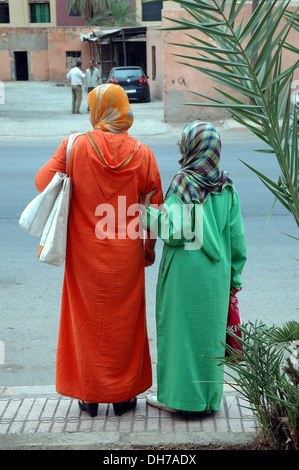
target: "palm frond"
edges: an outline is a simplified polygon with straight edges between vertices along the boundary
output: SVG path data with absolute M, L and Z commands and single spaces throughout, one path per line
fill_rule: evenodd
M 242 16 L 242 8 L 245 4 L 245 0 L 222 1 L 212 0 L 208 2 L 183 0 L 180 4 L 188 14 L 175 19 L 168 18 L 173 24 L 165 29 L 169 31 L 182 30 L 186 31 L 187 42 L 175 45 L 190 50 L 187 54 L 176 52 L 175 56 L 185 60 L 182 64 L 208 76 L 212 81 L 221 84 L 221 88 L 215 88 L 218 92 L 216 99 L 192 90 L 195 95 L 205 98 L 204 102 L 186 104 L 190 106 L 227 108 L 236 120 L 247 127 L 269 146 L 269 151 L 275 154 L 281 172 L 279 182 L 275 182 L 248 165 L 273 194 L 293 216 L 299 228 L 299 185 L 298 138 L 296 119 L 292 119 L 292 111 L 291 100 L 293 76 L 299 65 L 298 58 L 287 68 L 282 67 L 285 51 L 299 52 L 297 48 L 288 42 L 290 31 L 299 30 L 299 6 L 294 12 L 289 9 L 291 1 L 269 0 L 262 1 L 246 21 Z M 238 93 L 239 99 L 233 98 L 231 90 Z
M 290 320 L 285 323 L 280 327 L 276 327 L 271 333 L 271 337 L 278 343 L 282 342 L 284 343 L 299 340 L 299 322 L 295 320 Z

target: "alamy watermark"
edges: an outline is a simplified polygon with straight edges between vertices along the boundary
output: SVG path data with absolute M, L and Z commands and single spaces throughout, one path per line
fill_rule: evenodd
M 137 203 L 132 204 L 127 207 L 126 196 L 118 196 L 118 204 L 116 208 L 113 205 L 104 203 L 97 206 L 95 210 L 95 216 L 100 218 L 95 227 L 95 234 L 98 239 L 124 239 L 129 238 L 133 240 L 140 238 L 143 239 L 147 237 L 154 238 L 160 237 L 163 240 L 181 240 L 186 250 L 196 250 L 202 248 L 203 236 L 203 204 L 194 204 L 196 226 L 196 230 L 193 226 L 195 225 L 191 215 L 192 211 L 192 207 L 187 205 L 173 204 L 169 206 L 163 205 L 151 204 L 150 216 L 148 217 L 147 208 Z M 142 224 L 142 218 L 146 219 L 147 225 Z
M 5 103 L 5 93 L 4 82 L 2 81 L 0 81 L 0 105 Z

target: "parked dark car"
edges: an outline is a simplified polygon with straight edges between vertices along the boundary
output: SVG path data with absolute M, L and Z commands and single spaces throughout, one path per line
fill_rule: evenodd
M 112 68 L 109 74 L 107 81 L 108 83 L 112 83 L 120 85 L 125 90 L 127 94 L 129 99 L 136 99 L 140 101 L 149 102 L 150 100 L 150 93 L 148 81 L 147 77 L 141 67 L 135 66 L 121 66 Z

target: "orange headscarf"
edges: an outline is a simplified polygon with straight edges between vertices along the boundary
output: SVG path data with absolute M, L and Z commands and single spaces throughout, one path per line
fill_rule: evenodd
M 90 111 L 91 121 L 94 128 L 115 133 L 122 133 L 127 131 L 132 126 L 134 119 L 127 95 L 123 88 L 114 84 L 104 84 L 93 89 L 88 95 L 88 102 Z

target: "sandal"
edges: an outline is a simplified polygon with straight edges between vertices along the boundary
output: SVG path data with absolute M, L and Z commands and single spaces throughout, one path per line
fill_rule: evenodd
M 120 416 L 126 412 L 136 407 L 137 399 L 136 397 L 135 397 L 131 399 L 123 402 L 113 403 L 113 407 L 115 415 Z
M 163 410 L 171 412 L 176 413 L 178 410 L 171 408 L 159 402 L 157 398 L 157 395 L 153 394 L 149 394 L 146 398 L 148 404 L 152 406 L 156 407 Z
M 94 417 L 97 415 L 98 409 L 98 403 L 87 403 L 82 400 L 79 400 L 78 404 L 81 411 L 84 411 L 88 413 L 90 417 Z

